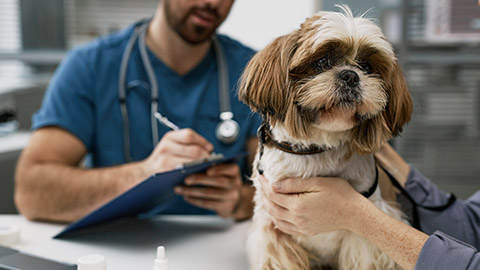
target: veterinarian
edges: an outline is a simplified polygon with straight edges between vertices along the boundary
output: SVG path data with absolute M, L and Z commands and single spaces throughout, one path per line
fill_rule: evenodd
M 155 173 L 171 170 L 183 163 L 208 157 L 212 151 L 228 155 L 249 151 L 248 159 L 237 164 L 220 165 L 210 169 L 205 173 L 187 177 L 184 186 L 174 189 L 179 196 L 170 201 L 165 213 L 184 214 L 212 214 L 244 220 L 252 215 L 252 187 L 242 184 L 242 176 L 247 175 L 247 164 L 251 164 L 257 146 L 256 131 L 261 120 L 236 98 L 235 86 L 242 70 L 255 51 L 226 36 L 216 35 L 215 31 L 228 15 L 234 0 L 160 0 L 153 18 L 137 22 L 124 30 L 99 39 L 70 51 L 60 65 L 50 83 L 41 108 L 33 117 L 33 134 L 29 144 L 22 154 L 17 167 L 15 199 L 19 211 L 29 219 L 68 222 L 76 220 Z M 79 164 L 88 156 L 93 168 L 84 168 Z M 164 125 L 153 116 L 159 113 Z M 206 188 L 198 188 L 199 183 Z
M 371 241 L 405 269 L 431 270 L 469 270 L 480 269 L 480 254 L 476 248 L 480 248 L 480 190 L 466 201 L 456 200 L 454 196 L 443 192 L 416 169 L 407 164 L 389 145 L 385 145 L 376 155 L 382 166 L 400 183 L 399 187 L 411 201 L 411 205 L 414 209 L 414 221 L 421 231 L 392 218 L 377 208 L 366 198 L 356 191 L 344 179 L 334 178 L 287 179 L 274 183 L 272 188 L 264 177 L 261 178 L 262 190 L 268 199 L 264 201 L 269 212 L 274 218 L 278 228 L 287 233 L 313 235 L 323 232 L 346 229 L 363 236 Z M 383 195 L 395 200 L 394 190 L 386 174 L 381 171 L 380 180 Z

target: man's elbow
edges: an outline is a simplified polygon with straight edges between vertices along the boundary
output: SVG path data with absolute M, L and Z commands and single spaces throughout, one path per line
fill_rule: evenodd
M 37 185 L 38 183 L 36 176 L 36 163 L 29 159 L 22 152 L 22 154 L 17 164 L 15 175 L 14 202 L 18 212 L 29 220 L 41 220 L 45 218 L 42 214 L 42 202 L 39 195 L 41 191 Z
M 39 218 L 36 214 L 36 212 L 26 198 L 25 194 L 23 194 L 19 191 L 15 191 L 14 200 L 14 202 L 18 212 L 29 220 L 38 220 Z
M 61 213 L 58 213 L 46 211 L 47 205 L 43 204 L 38 192 L 33 191 L 20 185 L 16 184 L 14 195 L 14 202 L 18 212 L 22 215 L 27 219 L 31 221 L 41 221 L 61 223 L 68 223 L 72 221 L 71 219 L 62 216 Z
M 24 171 L 21 167 L 17 167 L 15 179 L 14 202 L 18 212 L 30 220 L 37 220 L 39 219 L 38 215 L 38 211 L 34 208 L 40 204 L 34 202 L 34 195 L 29 191 L 28 184 L 28 173 L 24 172 Z

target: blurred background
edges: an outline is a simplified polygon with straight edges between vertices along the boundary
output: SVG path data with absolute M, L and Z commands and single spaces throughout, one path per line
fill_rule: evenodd
M 402 136 L 394 141 L 394 146 L 407 161 L 415 166 L 445 190 L 453 192 L 460 198 L 466 198 L 480 188 L 480 9 L 477 5 L 477 0 L 364 0 L 360 1 L 308 0 L 297 1 L 279 0 L 236 0 L 230 15 L 219 31 L 225 33 L 256 49 L 261 49 L 276 37 L 296 29 L 304 19 L 320 10 L 337 10 L 335 4 L 348 4 L 357 16 L 368 10 L 368 16 L 376 19 L 388 38 L 394 45 L 397 55 L 403 66 L 415 104 L 413 121 L 406 127 Z M 30 138 L 31 116 L 40 106 L 44 92 L 55 69 L 68 49 L 120 29 L 142 18 L 152 16 L 158 0 L 0 0 L 0 214 L 17 213 L 13 203 L 14 172 L 17 159 Z

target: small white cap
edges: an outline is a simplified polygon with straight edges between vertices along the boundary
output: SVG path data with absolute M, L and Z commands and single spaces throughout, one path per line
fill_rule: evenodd
M 166 257 L 165 248 L 162 246 L 158 246 L 157 249 L 157 258 L 155 259 L 154 270 L 167 270 L 168 268 L 168 260 Z
M 104 256 L 96 254 L 91 254 L 93 255 L 86 255 L 81 257 L 77 259 L 77 270 L 106 270 L 106 260 Z
M 8 246 L 17 243 L 19 240 L 20 231 L 18 227 L 14 226 L 8 226 L 0 225 L 0 245 Z
M 157 259 L 158 259 L 162 260 L 165 259 L 166 255 L 165 252 L 165 248 L 163 246 L 159 246 L 158 248 L 157 246 Z

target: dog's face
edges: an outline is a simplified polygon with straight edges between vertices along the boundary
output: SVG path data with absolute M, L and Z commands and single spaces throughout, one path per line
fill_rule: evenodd
M 390 45 L 386 40 L 378 26 L 368 19 L 360 17 L 354 18 L 347 7 L 342 7 L 344 13 L 322 12 L 306 20 L 299 29 L 292 33 L 278 38 L 254 56 L 245 69 L 239 88 L 239 97 L 255 111 L 262 113 L 272 125 L 281 124 L 294 139 L 307 139 L 317 132 L 350 132 L 352 150 L 359 152 L 370 152 L 378 148 L 389 139 L 400 132 L 403 125 L 409 121 L 412 113 L 412 104 L 403 75 Z

